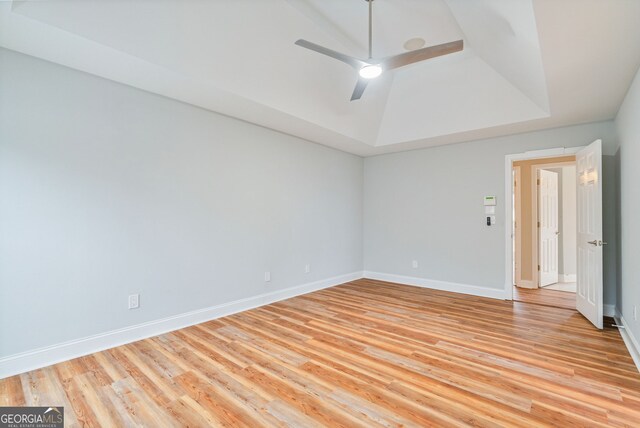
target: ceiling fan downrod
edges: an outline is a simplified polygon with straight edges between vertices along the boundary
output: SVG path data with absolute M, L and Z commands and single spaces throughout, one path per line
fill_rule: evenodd
M 368 58 L 372 60 L 372 4 L 374 0 L 366 0 L 369 4 L 369 24 L 368 45 Z

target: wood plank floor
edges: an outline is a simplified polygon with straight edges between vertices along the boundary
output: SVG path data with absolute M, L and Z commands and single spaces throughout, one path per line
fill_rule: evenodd
M 555 290 L 551 290 L 543 288 L 529 289 L 514 286 L 513 300 L 526 303 L 530 303 L 576 310 L 576 293 Z
M 538 305 L 500 301 L 369 280 L 357 281 L 273 304 L 6 379 L 0 381 L 0 405 L 64 405 L 68 426 L 140 426 L 159 427 L 252 426 L 343 427 L 408 426 L 559 426 L 640 426 L 640 377 L 616 329 L 595 330 L 578 312 Z

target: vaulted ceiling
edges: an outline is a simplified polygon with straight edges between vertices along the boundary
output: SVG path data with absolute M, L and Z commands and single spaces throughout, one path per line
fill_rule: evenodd
M 358 74 L 347 65 L 293 44 L 299 37 L 353 56 L 367 58 L 367 1 L 361 0 L 26 0 L 0 3 L 0 46 L 34 56 L 359 155 L 368 155 L 445 144 L 552 127 L 614 118 L 640 62 L 640 0 L 374 0 L 373 50 L 375 58 L 403 53 L 406 40 L 423 38 L 427 46 L 464 39 L 464 51 L 391 71 L 372 81 L 360 101 L 349 101 Z

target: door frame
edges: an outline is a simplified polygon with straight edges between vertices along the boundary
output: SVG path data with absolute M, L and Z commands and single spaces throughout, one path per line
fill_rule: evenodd
M 504 300 L 513 300 L 513 286 L 512 282 L 513 274 L 513 226 L 513 217 L 512 213 L 513 205 L 513 197 L 514 187 L 512 171 L 514 161 L 538 159 L 542 159 L 567 155 L 574 155 L 587 146 L 579 146 L 581 147 L 558 148 L 530 151 L 522 153 L 510 154 L 505 155 L 505 205 L 505 275 Z M 534 255 L 537 262 L 537 238 L 535 238 L 536 248 Z M 537 200 L 535 204 L 535 216 L 537 222 Z M 537 283 L 538 282 L 537 270 L 534 270 L 534 275 Z M 535 193 L 537 199 L 537 189 Z M 537 237 L 537 227 L 535 231 Z
M 514 258 L 512 258 L 513 280 L 512 279 L 513 285 L 520 284 L 522 280 L 521 275 L 522 233 L 522 221 L 521 204 L 522 206 L 520 192 L 514 192 L 517 186 L 522 186 L 521 166 L 512 167 L 513 173 L 513 189 L 514 199 L 512 202 L 512 213 L 516 216 L 512 220 L 511 224 L 513 236 L 512 242 L 515 247 L 510 250 Z
M 538 171 L 542 169 L 559 168 L 566 166 L 571 166 L 576 164 L 575 160 L 568 162 L 559 162 L 533 165 L 531 169 L 531 175 L 532 219 L 532 224 L 536 225 L 539 220 L 538 201 L 538 188 L 537 181 Z M 537 266 L 539 262 L 539 254 L 540 232 L 537 227 L 532 227 L 532 234 L 531 238 L 532 246 L 532 265 Z M 533 269 L 532 281 L 538 289 L 540 287 L 540 277 L 538 269 Z

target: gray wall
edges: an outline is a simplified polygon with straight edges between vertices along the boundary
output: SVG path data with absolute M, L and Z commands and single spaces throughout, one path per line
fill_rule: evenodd
M 355 271 L 366 270 L 498 288 L 504 287 L 504 155 L 543 148 L 581 146 L 601 137 L 604 141 L 605 240 L 612 244 L 605 248 L 605 303 L 613 303 L 619 285 L 618 302 L 628 322 L 633 303 L 640 305 L 639 274 L 631 269 L 638 256 L 638 227 L 631 219 L 637 217 L 640 201 L 633 184 L 640 182 L 633 160 L 640 158 L 640 129 L 633 119 L 640 114 L 639 78 L 616 122 L 622 141 L 618 154 L 614 122 L 602 122 L 368 158 L 360 158 L 66 68 L 0 49 L 0 300 L 0 357 Z M 498 196 L 498 225 L 486 228 L 482 203 L 482 195 Z M 127 294 L 141 293 L 141 309 L 127 311 Z M 617 164 L 621 164 L 622 193 L 616 198 Z M 629 237 L 626 241 L 616 241 L 618 218 L 625 220 L 617 234 Z M 626 251 L 621 263 L 615 256 L 617 247 Z M 273 282 L 263 283 L 263 273 L 270 270 Z M 303 274 L 306 262 L 312 265 L 311 274 Z M 621 198 L 622 216 L 614 207 Z M 419 269 L 412 269 L 411 260 L 419 260 Z
M 7 355 L 335 276 L 362 270 L 362 211 L 363 159 L 354 156 L 0 48 L 0 300 L 0 357 Z M 127 295 L 141 292 L 141 309 L 127 310 Z M 264 284 L 264 271 L 271 271 L 272 282 Z M 304 264 L 311 263 L 311 273 L 304 274 Z
M 474 142 L 365 158 L 364 245 L 364 267 L 368 271 L 410 276 L 500 289 L 504 288 L 505 268 L 504 168 L 505 155 L 546 148 L 583 146 L 601 137 L 605 148 L 604 182 L 614 185 L 615 175 L 613 156 L 617 144 L 613 122 L 609 121 L 496 138 Z M 498 199 L 496 226 L 486 227 L 482 199 L 484 195 L 496 195 Z M 613 267 L 608 266 L 604 301 L 608 304 L 615 303 L 615 262 Z M 615 226 L 615 214 L 612 218 L 605 210 L 605 221 Z M 420 262 L 417 269 L 412 269 L 412 259 Z M 615 253 L 615 247 L 611 246 L 604 251 Z
M 622 239 L 621 234 L 622 230 L 621 187 L 621 161 L 620 150 L 618 147 L 614 160 L 616 168 L 616 175 L 615 184 L 616 190 L 615 195 L 616 217 L 616 228 L 615 232 L 616 240 L 615 247 L 617 256 L 615 260 L 616 270 L 616 309 L 618 313 L 621 313 L 623 291 L 622 293 L 622 261 L 623 257 L 622 250 Z
M 603 288 L 603 298 L 605 304 L 615 306 L 617 299 L 616 287 L 617 281 L 617 238 L 616 229 L 617 225 L 616 180 L 617 170 L 615 160 L 615 156 L 603 156 L 602 160 L 603 166 L 603 240 L 608 243 L 603 250 L 603 279 L 604 283 Z
M 615 122 L 620 144 L 619 153 L 616 158 L 620 164 L 620 217 L 621 221 L 619 233 L 621 240 L 619 247 L 621 251 L 620 268 L 620 281 L 618 299 L 618 307 L 636 340 L 640 340 L 640 270 L 638 266 L 640 259 L 640 224 L 638 220 L 640 216 L 640 169 L 638 165 L 640 161 L 640 71 L 639 71 L 617 115 Z M 633 312 L 634 305 L 639 313 L 638 319 L 634 321 Z

